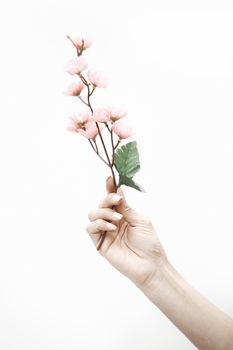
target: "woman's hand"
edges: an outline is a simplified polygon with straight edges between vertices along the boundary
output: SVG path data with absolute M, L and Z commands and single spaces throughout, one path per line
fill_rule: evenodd
M 99 251 L 115 268 L 128 277 L 136 284 L 141 286 L 149 282 L 156 274 L 161 265 L 168 260 L 151 222 L 148 218 L 132 209 L 126 202 L 123 191 L 120 187 L 116 193 L 114 193 L 113 179 L 111 177 L 106 180 L 106 186 L 108 194 L 100 204 L 98 209 L 93 210 L 89 214 L 90 223 L 87 226 L 87 230 L 96 247 L 102 235 L 106 230 L 106 237 Z M 114 211 L 112 208 L 114 205 Z

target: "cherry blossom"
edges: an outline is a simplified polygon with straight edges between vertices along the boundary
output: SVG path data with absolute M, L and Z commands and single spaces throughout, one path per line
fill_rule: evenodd
M 64 94 L 68 96 L 79 96 L 85 85 L 80 81 L 78 83 L 74 82 L 70 83 L 68 87 L 66 92 Z
M 106 77 L 104 77 L 102 73 L 98 71 L 93 71 L 89 70 L 87 73 L 88 78 L 91 83 L 96 87 L 102 88 L 106 88 L 107 86 L 107 81 Z
M 95 139 L 99 132 L 97 126 L 95 122 L 91 121 L 86 124 L 85 129 L 83 129 L 79 130 L 79 133 L 85 137 L 89 139 Z M 103 127 L 103 125 L 99 125 L 99 130 L 101 131 Z
M 75 37 L 71 37 L 73 38 L 71 39 L 73 43 L 78 49 L 82 49 L 84 50 L 90 47 L 92 43 L 90 39 L 85 37 L 79 36 Z
M 128 113 L 124 110 L 120 108 L 113 107 L 109 107 L 108 109 L 110 116 L 110 120 L 114 122 L 126 116 L 127 114 Z
M 66 71 L 67 72 L 72 75 L 77 74 L 79 74 L 88 67 L 88 64 L 86 60 L 83 56 L 80 56 L 74 59 L 71 59 L 68 61 L 65 69 Z
M 94 121 L 98 122 L 102 122 L 102 123 L 110 121 L 110 114 L 108 109 L 104 108 L 99 108 L 95 109 L 93 113 L 93 117 Z
M 117 122 L 112 125 L 112 130 L 119 138 L 120 139 L 125 139 L 130 137 L 134 134 L 132 128 L 126 125 L 121 122 Z
M 80 130 L 85 130 L 86 128 L 87 122 L 88 124 L 91 120 L 91 116 L 89 112 L 81 112 L 77 114 L 73 114 L 68 118 L 70 118 L 70 122 L 68 125 L 67 130 L 73 132 L 80 132 Z

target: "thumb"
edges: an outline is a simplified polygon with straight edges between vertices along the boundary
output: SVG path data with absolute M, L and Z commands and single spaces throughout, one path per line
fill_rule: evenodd
M 107 193 L 112 193 L 116 192 L 114 184 L 113 177 L 109 176 L 106 180 L 106 187 Z

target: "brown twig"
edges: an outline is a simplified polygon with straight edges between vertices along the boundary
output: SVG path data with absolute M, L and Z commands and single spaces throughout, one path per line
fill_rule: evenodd
M 113 136 L 113 132 L 111 129 L 110 134 L 111 134 L 111 138 L 112 152 L 112 166 L 114 166 L 114 163 L 115 149 Z
M 97 149 L 98 148 L 95 148 L 91 140 L 89 138 L 88 140 L 91 145 L 91 146 L 99 158 L 109 167 L 109 165 L 106 161 L 99 153 Z M 96 146 L 96 143 L 95 144 Z
M 87 106 L 89 105 L 84 101 L 80 95 L 77 97 Z
M 90 93 L 90 97 L 92 95 L 95 90 L 95 86 L 93 85 L 92 91 Z
M 77 51 L 77 56 L 80 56 L 82 53 L 82 51 L 78 49 L 78 48 L 75 44 L 74 42 L 68 34 L 67 37 L 75 47 Z
M 114 148 L 114 152 L 120 143 L 122 141 L 119 139 L 116 144 Z

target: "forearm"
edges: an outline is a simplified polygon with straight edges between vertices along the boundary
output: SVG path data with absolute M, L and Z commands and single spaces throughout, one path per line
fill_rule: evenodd
M 144 293 L 174 324 L 199 350 L 233 350 L 233 320 L 203 297 L 185 281 L 175 269 L 168 263 L 165 262 L 154 277 L 144 285 L 139 287 Z

